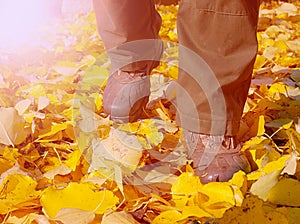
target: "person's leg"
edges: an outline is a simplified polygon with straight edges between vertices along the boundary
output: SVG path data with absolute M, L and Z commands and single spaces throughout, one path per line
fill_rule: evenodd
M 138 118 L 140 112 L 147 102 L 150 94 L 150 87 L 149 74 L 152 69 L 157 66 L 163 49 L 158 33 L 161 25 L 161 19 L 155 8 L 154 0 L 146 1 L 142 0 L 93 0 L 94 8 L 96 15 L 98 30 L 112 63 L 111 75 L 106 86 L 103 97 L 104 103 L 104 109 L 106 113 L 110 114 L 112 119 L 116 121 L 131 121 Z
M 200 166 L 204 167 L 210 165 L 213 169 L 213 179 L 226 180 L 241 166 L 247 166 L 240 156 L 235 156 L 239 150 L 234 143 L 231 137 L 237 135 L 245 101 L 249 88 L 253 66 L 257 51 L 256 29 L 258 17 L 259 0 L 244 1 L 240 0 L 214 0 L 181 0 L 178 16 L 178 27 L 179 43 L 184 46 L 179 49 L 180 71 L 178 80 L 179 88 L 176 102 L 181 126 L 188 131 L 187 138 L 188 145 L 199 144 L 189 151 L 189 157 L 194 160 L 194 166 L 201 170 Z M 227 149 L 234 149 L 231 156 L 226 156 L 212 162 L 206 158 L 210 162 L 200 161 L 203 151 L 214 145 L 218 145 L 214 141 L 227 146 L 220 149 L 213 149 L 222 153 Z M 193 61 L 197 61 L 185 47 L 200 56 L 208 65 L 193 63 Z M 237 162 L 236 167 L 226 168 L 229 159 L 232 163 Z M 226 136 L 225 140 L 215 136 Z M 200 139 L 200 143 L 195 142 L 196 137 Z M 204 136 L 214 136 L 214 139 Z M 215 79 L 210 76 L 215 76 Z

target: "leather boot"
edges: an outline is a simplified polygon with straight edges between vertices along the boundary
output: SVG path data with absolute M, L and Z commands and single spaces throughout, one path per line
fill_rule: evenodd
M 185 143 L 188 150 L 188 159 L 193 160 L 193 167 L 196 175 L 200 177 L 202 183 L 206 183 L 215 181 L 220 182 L 225 182 L 231 179 L 234 173 L 240 170 L 242 170 L 247 173 L 251 171 L 250 165 L 245 155 L 241 151 L 241 146 L 235 137 L 213 136 L 191 132 L 186 130 L 184 131 Z
M 116 72 L 110 75 L 105 89 L 103 94 L 104 112 L 111 116 L 111 120 L 118 123 L 131 122 L 135 121 L 140 118 L 143 113 L 145 107 L 148 102 L 150 93 L 150 82 L 149 71 L 145 70 L 136 71 L 132 72 L 119 70 Z

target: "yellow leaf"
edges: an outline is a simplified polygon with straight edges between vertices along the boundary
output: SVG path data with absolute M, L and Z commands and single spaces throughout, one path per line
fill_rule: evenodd
M 276 42 L 272 39 L 268 38 L 263 38 L 261 41 L 261 42 L 259 46 L 264 49 L 265 49 L 271 46 L 272 47 L 275 43 Z
M 75 171 L 76 167 L 79 163 L 81 156 L 82 155 L 80 150 L 78 148 L 76 151 L 75 149 L 72 153 L 68 154 L 68 159 L 64 162 L 71 170 Z
M 274 45 L 276 47 L 280 49 L 282 53 L 286 52 L 288 49 L 288 47 L 286 43 L 284 42 L 286 41 L 280 40 L 278 41 L 276 41 Z
M 261 136 L 256 137 L 252 138 L 243 144 L 242 151 L 244 151 L 248 149 L 256 149 L 258 145 L 263 144 L 263 145 L 265 144 L 269 144 L 270 140 L 265 137 Z
M 225 182 L 210 182 L 210 183 L 203 185 L 201 192 L 205 194 L 210 198 L 208 202 L 207 203 L 211 204 L 219 202 L 228 202 L 232 204 L 236 203 L 235 202 L 233 195 L 232 189 L 230 188 L 230 184 L 229 184 Z
M 257 55 L 256 58 L 254 66 L 255 70 L 256 69 L 262 68 L 265 64 L 267 60 L 264 56 L 260 55 Z
M 109 125 L 99 125 L 97 128 L 97 136 L 101 139 L 105 139 L 105 138 L 109 137 L 110 132 L 111 128 Z
M 41 85 L 34 85 L 30 90 L 29 94 L 30 94 L 36 98 L 37 100 L 39 96 L 44 96 L 46 95 L 46 91 L 44 87 Z
M 56 123 L 52 124 L 51 129 L 50 131 L 44 134 L 38 136 L 40 140 L 41 139 L 42 139 L 46 137 L 49 137 L 58 133 L 59 132 L 63 131 L 64 130 L 68 127 L 69 122 L 65 122 L 65 123 L 58 124 Z
M 258 125 L 257 136 L 260 136 L 264 134 L 265 132 L 265 127 L 264 129 L 265 121 L 264 117 L 265 116 L 261 115 L 259 117 Z
M 273 39 L 269 39 L 272 40 L 277 37 L 278 34 L 283 31 L 282 28 L 276 25 L 272 25 L 268 27 L 265 31 L 265 32 L 270 38 L 274 38 Z
M 11 161 L 10 161 L 6 159 L 2 158 L 0 158 L 0 175 L 11 168 L 12 166 L 13 168 L 13 163 L 15 162 Z
M 244 199 L 244 195 L 246 194 L 247 189 L 242 189 L 241 187 L 241 189 L 234 185 L 230 187 L 232 188 L 234 194 L 235 204 L 237 206 L 241 206 L 242 203 Z M 245 183 L 245 188 L 247 188 L 247 186 Z
M 72 118 L 76 117 L 78 117 L 81 115 L 79 114 L 80 112 L 79 110 L 75 110 L 73 109 L 75 108 L 71 107 L 67 109 L 62 112 L 61 114 L 67 118 L 69 120 L 75 120 Z
M 244 198 L 244 196 L 248 190 L 247 182 L 247 178 L 246 174 L 242 171 L 237 171 L 233 176 L 231 180 L 229 180 L 229 183 L 233 185 L 231 186 L 234 192 L 234 196 L 236 201 L 236 203 L 238 206 L 241 205 L 242 202 Z
M 250 196 L 245 199 L 241 207 L 234 207 L 226 211 L 223 217 L 215 222 L 217 223 L 215 224 L 239 224 L 249 224 L 259 223 L 270 224 L 288 224 L 286 216 L 279 212 L 275 212 L 277 210 L 265 211 L 263 205 L 263 201 L 254 196 Z
M 172 198 L 176 205 L 176 207 L 183 207 L 187 205 L 196 205 L 201 202 L 201 197 L 199 197 L 200 192 L 203 187 L 198 176 L 194 176 L 193 173 L 189 173 L 185 172 L 187 173 L 183 173 L 180 175 L 172 186 L 171 190 L 172 194 Z
M 268 194 L 271 188 L 275 186 L 277 184 L 280 173 L 280 170 L 276 170 L 271 173 L 264 176 L 261 176 L 251 187 L 250 191 L 252 194 L 257 196 L 262 199 L 266 201 L 268 197 Z
M 41 204 L 45 212 L 49 217 L 54 218 L 58 213 L 60 209 L 67 208 L 73 208 L 80 209 L 86 211 L 93 211 L 97 214 L 102 214 L 110 209 L 115 209 L 115 207 L 118 202 L 118 197 L 114 196 L 113 192 L 106 190 L 98 191 L 94 189 L 88 184 L 70 183 L 66 188 L 62 189 L 57 189 L 54 187 L 50 187 L 44 190 L 43 194 L 41 198 Z
M 285 94 L 288 90 L 292 89 L 290 87 L 282 83 L 279 82 L 277 83 L 272 84 L 268 91 L 268 96 L 274 98 L 275 100 L 279 100 L 280 99 L 280 95 L 278 94 Z
M 281 213 L 285 215 L 288 219 L 288 223 L 293 224 L 297 224 L 300 219 L 300 208 L 286 207 L 279 207 L 281 208 L 277 208 L 276 210 Z
M 142 137 L 139 138 L 143 147 L 148 148 L 146 149 L 151 149 L 156 146 L 160 143 L 162 142 L 164 135 L 158 130 L 157 125 L 153 119 L 149 119 L 142 122 L 141 122 L 138 130 L 136 134 L 137 134 L 138 138 L 140 136 L 144 136 L 141 138 Z
M 208 201 L 201 204 L 201 207 L 206 208 L 204 209 L 215 217 L 219 218 L 223 215 L 226 210 L 230 208 L 236 204 L 236 200 L 234 192 L 230 184 L 226 182 L 210 182 L 212 183 L 205 184 L 202 189 L 201 192 L 209 197 Z M 241 192 L 237 189 L 235 190 L 240 192 L 239 193 L 238 195 L 242 197 L 242 196 Z
M 37 186 L 37 182 L 32 179 L 28 176 L 23 175 L 19 174 L 14 174 L 6 177 L 4 181 L 0 187 L 0 214 L 5 214 L 12 211 L 19 209 L 18 204 L 20 204 L 26 202 L 28 203 L 28 206 L 33 205 L 35 205 L 35 203 L 29 201 L 35 199 L 36 199 L 40 196 L 40 192 L 35 190 L 36 186 Z
M 102 95 L 101 94 L 97 94 L 99 95 L 93 99 L 95 99 L 95 107 L 96 111 L 100 111 L 101 110 L 103 106 L 103 102 Z
M 100 83 L 104 84 L 109 74 L 110 73 L 108 68 L 104 68 L 103 66 L 93 65 L 85 72 L 85 76 L 84 76 L 82 81 L 84 82 L 88 82 L 89 83 L 88 87 L 90 88 L 91 87 L 91 83 Z
M 297 180 L 289 178 L 283 178 L 271 189 L 268 195 L 268 201 L 272 202 L 273 203 L 282 205 L 299 207 L 300 205 L 300 182 Z
M 3 173 L 1 174 L 0 181 L 0 185 L 2 185 L 8 176 L 13 175 L 22 175 L 26 176 L 28 174 L 22 170 L 19 164 L 20 163 L 15 163 L 15 164 Z
M 243 171 L 239 171 L 235 173 L 231 179 L 230 181 L 229 179 L 229 183 L 231 183 L 240 188 L 242 188 L 245 184 L 247 182 L 247 178 L 244 172 Z
M 154 219 L 151 224 L 176 224 L 178 220 L 180 220 L 182 216 L 181 213 L 175 210 L 168 210 L 163 212 Z
M 166 115 L 162 109 L 163 108 L 157 108 L 155 109 L 156 113 L 158 113 L 159 116 L 162 120 L 167 122 L 170 121 L 170 118 Z
M 268 163 L 263 167 L 258 170 L 248 174 L 247 175 L 248 180 L 256 180 L 260 177 L 264 175 L 269 174 L 275 171 L 280 171 L 285 167 L 286 161 L 292 156 L 290 155 L 285 155 L 279 158 L 279 159 Z
M 191 206 L 186 206 L 181 209 L 182 211 L 182 215 L 181 219 L 183 220 L 188 218 L 191 217 L 196 217 L 200 218 L 205 217 L 209 217 L 213 216 L 211 214 L 207 212 L 203 209 L 198 206 L 189 205 Z
M 131 123 L 127 123 L 121 124 L 118 126 L 118 130 L 123 131 L 130 133 L 134 133 L 139 129 L 140 123 L 141 122 L 133 122 Z
M 178 66 L 170 66 L 168 70 L 168 76 L 173 79 L 176 80 L 178 79 Z
M 177 42 L 178 41 L 177 36 L 177 34 L 173 32 L 169 32 L 168 34 L 168 38 L 169 37 L 171 41 Z

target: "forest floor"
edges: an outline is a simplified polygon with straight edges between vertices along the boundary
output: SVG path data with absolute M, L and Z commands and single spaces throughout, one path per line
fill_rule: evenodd
M 94 12 L 56 20 L 36 33 L 29 42 L 12 45 L 0 45 L 0 223 L 24 223 L 52 224 L 117 223 L 123 224 L 146 223 L 160 224 L 181 223 L 287 223 L 298 224 L 300 219 L 300 35 L 300 5 L 299 1 L 283 2 L 271 1 L 261 5 L 257 37 L 259 45 L 252 81 L 242 119 L 239 137 L 243 143 L 242 149 L 251 163 L 252 172 L 246 174 L 241 171 L 237 172 L 230 181 L 202 184 L 191 168 L 182 143 L 182 129 L 176 125 L 173 105 L 159 97 L 171 81 L 177 78 L 178 50 L 176 24 L 177 5 L 156 6 L 164 21 L 160 33 L 165 43 L 163 62 L 151 73 L 151 102 L 145 113 L 146 119 L 132 123 L 115 125 L 103 111 L 102 95 L 109 72 L 109 61 L 97 32 Z

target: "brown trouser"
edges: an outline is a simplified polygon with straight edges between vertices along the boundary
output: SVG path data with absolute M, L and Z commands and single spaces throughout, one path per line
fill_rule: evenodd
M 259 6 L 259 0 L 181 0 L 178 15 L 178 30 L 179 44 L 184 47 L 179 52 L 179 71 L 177 98 L 176 103 L 179 113 L 178 117 L 183 128 L 196 132 L 215 135 L 225 134 L 231 136 L 237 134 L 244 105 L 250 84 L 252 71 L 257 49 L 256 30 Z M 152 57 L 157 58 L 159 48 L 153 43 L 143 47 L 143 52 L 139 51 L 134 52 L 127 48 L 121 48 L 122 44 L 137 40 L 150 39 L 160 39 L 158 34 L 162 20 L 155 9 L 154 0 L 94 0 L 94 7 L 97 19 L 98 30 L 113 63 L 118 67 L 119 59 L 139 57 L 143 58 L 143 54 L 157 54 Z M 194 60 L 189 58 L 184 50 L 185 48 L 189 49 L 204 60 L 209 67 L 218 82 L 212 83 L 213 79 L 201 85 L 201 73 L 190 74 L 194 70 L 185 69 Z M 138 63 L 132 63 L 122 67 L 128 70 L 138 70 L 144 68 L 146 61 Z M 213 104 L 220 104 L 222 96 L 225 102 L 222 110 L 215 110 Z M 199 70 L 203 70 L 200 65 Z M 186 99 L 191 97 L 191 101 Z M 221 115 L 219 111 L 223 111 Z

